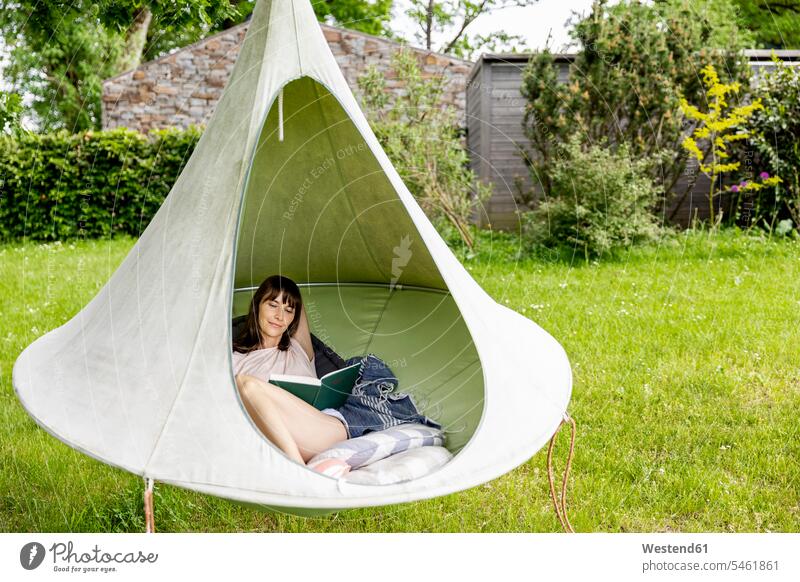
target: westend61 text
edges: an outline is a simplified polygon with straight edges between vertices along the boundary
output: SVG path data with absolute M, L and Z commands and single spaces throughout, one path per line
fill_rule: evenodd
M 672 554 L 693 553 L 697 554 L 702 553 L 708 554 L 708 549 L 707 544 L 703 544 L 695 543 L 696 544 L 680 545 L 664 545 L 642 544 L 643 553 L 670 553 Z
M 61 562 L 74 563 L 96 563 L 100 564 L 117 563 L 155 563 L 158 558 L 158 554 L 150 553 L 145 555 L 140 550 L 138 553 L 130 552 L 127 553 L 119 552 L 112 554 L 104 552 L 96 545 L 88 552 L 84 552 L 79 554 L 73 551 L 73 544 L 71 541 L 66 544 L 62 543 L 54 543 L 49 550 L 52 554 L 54 563 L 60 558 Z

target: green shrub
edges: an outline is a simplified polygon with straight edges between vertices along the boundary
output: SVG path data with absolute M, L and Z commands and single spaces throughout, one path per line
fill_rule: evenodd
M 14 92 L 0 91 L 0 134 L 18 134 L 21 130 L 21 118 L 23 109 L 21 96 Z
M 26 134 L 0 137 L 0 239 L 59 240 L 80 237 L 103 237 L 121 233 L 137 236 L 142 232 L 163 201 L 188 160 L 201 133 L 196 127 L 188 130 L 156 130 L 146 136 L 127 129 L 82 133 Z
M 468 248 L 473 249 L 473 238 L 469 227 L 471 215 L 492 195 L 490 187 L 477 180 L 469 165 L 469 157 L 461 138 L 458 120 L 452 107 L 442 105 L 442 94 L 446 79 L 442 75 L 425 78 L 415 56 L 410 51 L 402 50 L 393 54 L 392 65 L 406 91 L 389 105 L 385 75 L 373 66 L 359 78 L 359 84 L 370 123 L 379 141 L 405 183 L 433 224 L 443 233 L 450 227 L 455 228 Z
M 601 255 L 617 247 L 652 241 L 658 238 L 661 231 L 650 210 L 660 194 L 648 175 L 650 162 L 642 160 L 631 161 L 629 147 L 622 143 L 615 152 L 605 146 L 593 145 L 583 149 L 576 135 L 562 147 L 563 155 L 555 160 L 552 170 L 552 187 L 536 209 L 522 214 L 524 232 L 533 244 L 553 248 L 569 246 L 580 250 L 586 257 Z
M 735 203 L 736 217 L 742 226 L 759 225 L 771 229 L 782 220 L 791 220 L 796 228 L 800 223 L 800 134 L 800 69 L 773 58 L 774 68 L 761 74 L 752 92 L 752 98 L 760 100 L 763 108 L 756 111 L 747 123 L 747 128 L 753 135 L 747 146 L 736 152 L 741 164 L 739 178 L 740 182 L 734 189 L 738 195 Z M 758 182 L 764 176 L 777 176 L 782 179 L 779 185 L 749 190 L 748 186 Z

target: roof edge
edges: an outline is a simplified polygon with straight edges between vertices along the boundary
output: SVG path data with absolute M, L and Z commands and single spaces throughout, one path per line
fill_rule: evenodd
M 474 64 L 468 76 L 468 84 L 470 84 L 480 67 L 486 62 L 498 62 L 514 64 L 527 62 L 533 55 L 538 54 L 543 51 L 526 51 L 528 52 L 510 53 L 482 53 Z M 750 62 L 756 62 L 771 61 L 773 51 L 780 60 L 786 62 L 800 62 L 800 50 L 796 49 L 744 49 L 743 54 L 748 57 Z M 573 62 L 579 51 L 572 53 L 551 53 L 555 62 L 568 63 Z
M 431 54 L 455 61 L 465 64 L 474 66 L 475 62 L 435 51 L 415 46 L 395 40 L 355 30 L 334 26 L 319 22 L 320 27 L 324 30 L 328 30 L 343 33 L 352 34 L 385 43 L 391 44 L 396 46 L 409 48 L 415 51 L 427 54 Z M 117 74 L 102 81 L 103 84 L 116 80 L 137 70 L 153 64 L 161 62 L 179 53 L 201 45 L 213 39 L 249 25 L 250 21 L 249 19 L 241 23 L 198 40 L 152 60 L 141 63 L 137 66 Z

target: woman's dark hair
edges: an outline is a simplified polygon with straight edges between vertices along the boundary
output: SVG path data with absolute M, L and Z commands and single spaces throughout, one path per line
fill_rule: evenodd
M 294 309 L 295 317 L 282 336 L 277 347 L 282 351 L 286 351 L 290 344 L 290 338 L 298 327 L 302 310 L 302 298 L 298 287 L 295 282 L 288 278 L 280 275 L 273 275 L 264 280 L 253 295 L 244 327 L 240 334 L 233 341 L 233 350 L 242 353 L 246 353 L 260 348 L 262 338 L 259 323 L 259 312 L 262 302 L 277 298 L 282 292 L 284 302 Z

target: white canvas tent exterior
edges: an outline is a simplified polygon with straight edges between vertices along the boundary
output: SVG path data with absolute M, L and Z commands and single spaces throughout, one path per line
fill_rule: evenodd
M 551 438 L 565 415 L 571 392 L 571 370 L 562 346 L 535 323 L 494 301 L 459 263 L 412 197 L 379 145 L 327 45 L 308 0 L 259 1 L 230 82 L 192 156 L 160 210 L 116 272 L 95 298 L 70 321 L 37 340 L 21 354 L 13 370 L 13 385 L 25 409 L 47 431 L 69 445 L 101 461 L 154 480 L 239 501 L 301 512 L 392 504 L 449 494 L 493 479 L 525 462 Z M 312 293 L 318 286 L 345 303 L 348 285 L 370 294 L 374 288 L 401 298 L 434 290 L 451 305 L 469 345 L 476 357 L 468 412 L 474 420 L 451 462 L 424 478 L 392 485 L 357 485 L 318 474 L 290 460 L 256 429 L 240 402 L 231 373 L 230 316 L 246 303 L 250 288 L 272 272 L 287 273 Z M 299 194 L 297 170 L 317 163 L 320 155 L 335 162 L 327 175 Z M 404 232 L 413 234 L 413 256 L 397 279 L 397 245 Z M 348 155 L 337 127 L 358 137 L 365 146 L 356 157 Z M 325 222 L 323 211 L 330 204 L 351 217 L 347 224 Z M 313 138 L 298 134 L 315 128 L 312 111 L 320 111 L 313 153 L 302 149 Z M 282 187 L 267 174 L 281 173 L 268 165 L 282 158 Z M 274 149 L 300 135 L 285 159 Z M 291 209 L 294 228 L 272 226 Z M 375 182 L 361 189 L 357 170 Z M 326 185 L 334 182 L 342 185 L 339 198 Z M 452 402 L 464 399 L 455 387 Z

